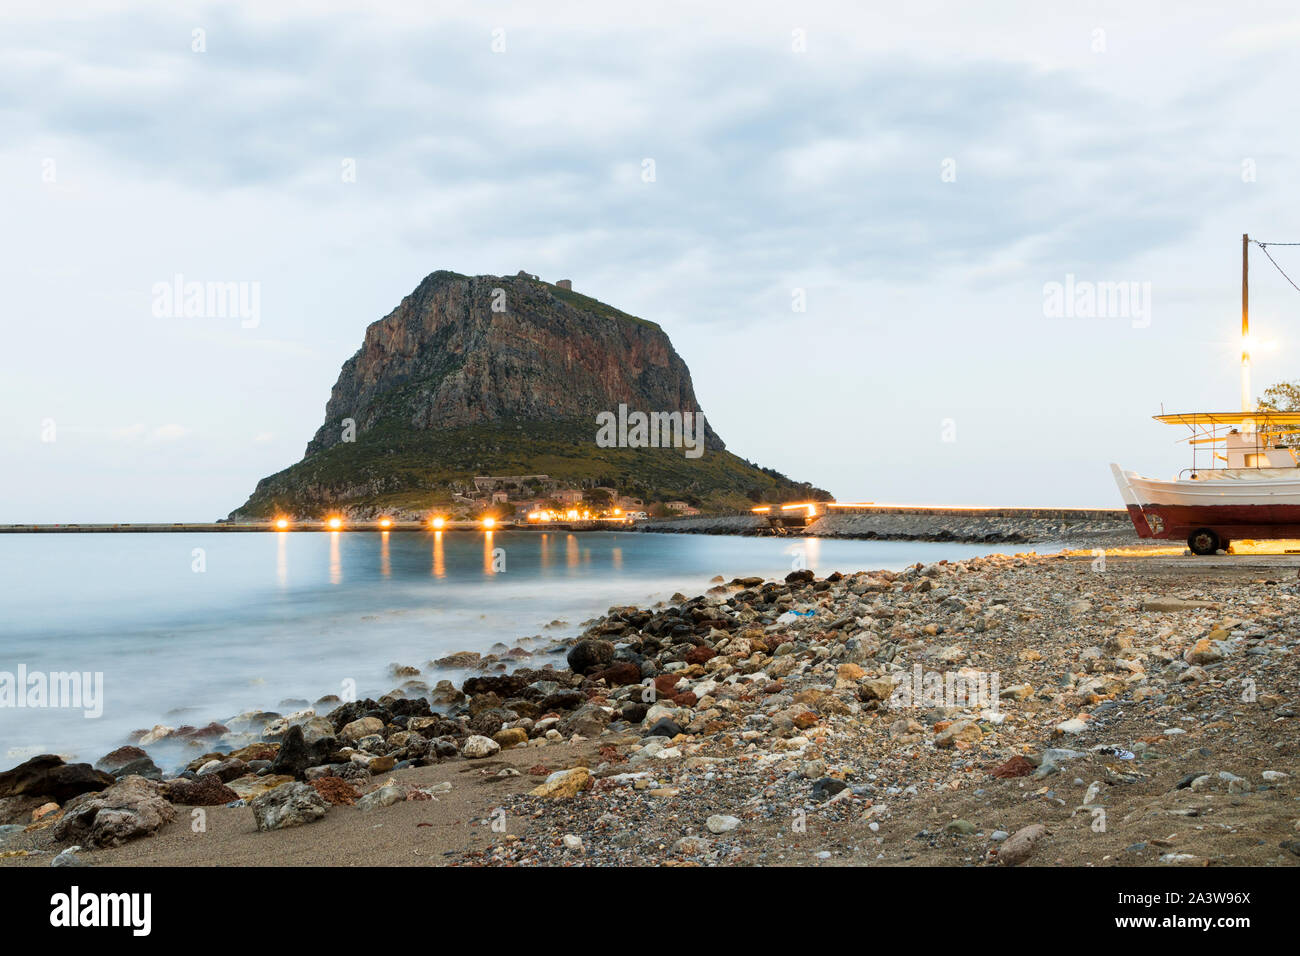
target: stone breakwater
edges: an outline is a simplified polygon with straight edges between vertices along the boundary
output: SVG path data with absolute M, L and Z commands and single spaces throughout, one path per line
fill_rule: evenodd
M 1300 596 L 1294 562 L 1279 570 L 1117 558 L 1101 573 L 1086 559 L 997 556 L 819 578 L 803 570 L 779 580 L 717 578 L 705 594 L 647 608 L 614 607 L 565 646 L 565 664 L 505 670 L 507 659 L 460 653 L 435 664 L 486 668 L 461 684 L 424 685 L 415 666 L 394 668 L 403 685 L 381 698 L 288 714 L 243 715 L 230 726 L 151 731 L 91 766 L 40 756 L 0 776 L 0 853 L 76 864 L 130 841 L 187 825 L 177 806 L 247 815 L 250 838 L 272 853 L 277 831 L 344 819 L 361 837 L 401 805 L 450 799 L 454 788 L 483 787 L 467 837 L 448 862 L 476 865 L 873 863 L 1166 865 L 1219 863 L 1296 864 L 1300 859 L 1300 812 L 1293 774 L 1300 748 L 1294 689 L 1300 682 L 1300 644 L 1292 623 Z M 186 738 L 196 755 L 178 772 L 161 773 L 144 749 L 158 736 Z M 420 775 L 445 763 L 479 772 L 433 782 Z
M 1063 543 L 1079 547 L 1136 545 L 1140 542 L 1125 511 L 1054 509 L 936 509 L 882 508 L 828 513 L 801 527 L 790 527 L 781 532 L 774 530 L 766 516 L 752 514 L 654 519 L 638 523 L 637 530 L 646 532 L 751 535 L 791 534 L 815 537 L 991 543 Z

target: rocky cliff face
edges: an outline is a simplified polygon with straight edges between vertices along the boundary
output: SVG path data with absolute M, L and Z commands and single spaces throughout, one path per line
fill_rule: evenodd
M 306 449 L 309 457 L 342 441 L 344 419 L 353 419 L 359 432 L 387 419 L 415 429 L 451 428 L 507 420 L 538 421 L 591 420 L 599 413 L 616 410 L 619 404 L 646 411 L 699 411 L 688 369 L 658 325 L 626 315 L 585 296 L 527 277 L 464 276 L 438 271 L 427 277 L 393 312 L 368 327 L 362 347 L 345 363 L 326 408 L 325 421 Z M 706 423 L 706 449 L 723 450 L 724 444 Z
M 586 296 L 524 275 L 469 277 L 445 271 L 431 274 L 392 312 L 367 328 L 362 347 L 344 365 L 326 407 L 325 421 L 308 444 L 303 460 L 260 481 L 248 501 L 230 516 L 235 519 L 264 518 L 280 513 L 313 518 L 338 509 L 350 515 L 416 517 L 453 505 L 470 507 L 474 475 L 548 474 L 552 488 L 609 488 L 647 503 L 680 499 L 707 509 L 748 508 L 755 500 L 780 501 L 829 495 L 734 456 L 705 420 L 704 454 L 685 456 L 681 448 L 613 447 L 598 441 L 598 414 L 618 412 L 700 412 L 688 369 L 661 328 Z M 697 434 L 692 428 L 689 441 L 695 451 Z

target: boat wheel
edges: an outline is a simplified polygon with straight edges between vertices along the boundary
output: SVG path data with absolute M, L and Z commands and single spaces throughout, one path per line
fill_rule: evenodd
M 1200 528 L 1190 534 L 1188 540 L 1188 546 L 1194 555 L 1213 555 L 1220 547 L 1220 539 L 1216 532 L 1207 528 Z

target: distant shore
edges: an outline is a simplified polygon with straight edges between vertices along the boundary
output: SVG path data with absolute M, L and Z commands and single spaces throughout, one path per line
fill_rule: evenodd
M 779 535 L 878 540 L 942 541 L 999 544 L 1063 543 L 1073 546 L 1113 547 L 1139 543 L 1127 513 L 1121 510 L 1053 508 L 973 508 L 898 506 L 857 507 L 819 515 L 803 524 L 793 523 L 778 528 L 765 514 L 741 513 L 644 519 L 636 521 L 589 520 L 540 523 L 498 518 L 490 529 L 477 520 L 446 520 L 440 529 L 432 529 L 427 521 L 415 520 L 344 519 L 336 529 L 323 520 L 292 520 L 283 528 L 272 522 L 84 523 L 0 525 L 0 533 L 149 533 L 391 531 L 395 532 L 464 531 L 609 531 L 756 536 Z

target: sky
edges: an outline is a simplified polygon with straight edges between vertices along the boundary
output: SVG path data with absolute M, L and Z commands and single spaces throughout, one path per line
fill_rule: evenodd
M 474 274 L 536 273 L 662 325 L 691 370 L 700 406 L 732 452 L 856 502 L 1120 507 L 1107 463 L 1166 478 L 1191 463 L 1180 430 L 1151 421 L 1158 412 L 1238 408 L 1241 233 L 1269 242 L 1300 242 L 1300 137 L 1289 95 L 1300 85 L 1300 10 L 1288 3 L 911 3 L 864 10 L 862 3 L 316 3 L 70 3 L 7 0 L 0 22 L 0 274 L 5 294 L 0 365 L 0 523 L 213 520 L 243 503 L 258 479 L 296 462 L 321 421 L 329 390 L 366 329 L 435 269 Z M 1300 295 L 1255 248 L 1251 255 L 1251 326 L 1259 340 L 1253 390 L 1300 375 Z M 233 283 L 257 306 L 240 315 L 190 315 L 160 298 L 179 275 L 184 282 Z M 1300 282 L 1300 247 L 1268 250 Z M 1130 298 L 1075 299 L 1107 282 Z M 1078 309 L 1054 309 L 1051 290 L 1069 287 Z

